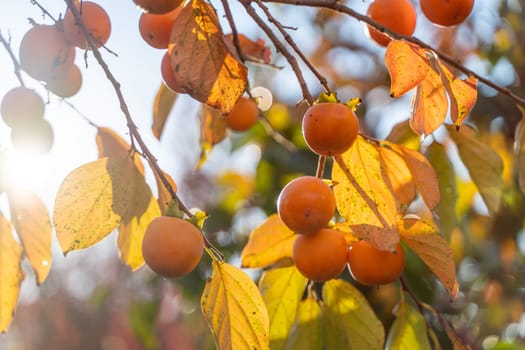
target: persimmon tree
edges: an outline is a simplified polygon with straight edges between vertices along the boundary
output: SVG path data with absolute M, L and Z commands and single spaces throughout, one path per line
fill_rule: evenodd
M 464 41 L 476 34 L 472 0 L 453 1 L 444 12 L 436 0 L 381 2 L 359 4 L 320 0 L 136 1 L 137 25 L 135 34 L 152 50 L 162 49 L 162 61 L 156 62 L 160 88 L 142 93 L 154 96 L 150 130 L 140 129 L 125 92 L 125 84 L 141 84 L 116 75 L 108 59 L 126 60 L 111 48 L 112 13 L 96 2 L 65 0 L 62 14 L 51 14 L 45 0 L 31 1 L 43 17 L 31 19 L 25 34 L 0 32 L 0 40 L 19 84 L 6 90 L 1 107 L 3 127 L 11 129 L 11 139 L 2 143 L 0 189 L 5 213 L 0 213 L 0 331 L 7 333 L 16 317 L 22 281 L 26 278 L 22 262 L 28 261 L 38 285 L 44 285 L 52 267 L 52 242 L 55 237 L 64 256 L 89 250 L 115 232 L 120 263 L 134 274 L 147 270 L 151 279 L 167 278 L 176 286 L 184 276 L 198 285 L 201 311 L 217 349 L 453 349 L 522 347 L 525 340 L 525 304 L 523 300 L 525 237 L 525 91 L 518 83 L 525 68 L 523 45 L 511 45 L 525 29 L 514 7 L 501 4 L 497 35 L 483 45 Z M 37 152 L 48 152 L 54 136 L 43 111 L 57 99 L 86 121 L 99 157 L 70 171 L 62 180 L 49 209 L 38 196 L 6 176 L 10 151 L 24 148 Z M 162 167 L 151 143 L 164 138 L 175 107 L 186 102 L 185 122 L 176 127 L 198 126 L 200 136 L 193 169 L 208 179 L 180 184 Z M 119 108 L 126 135 L 90 120 L 67 99 L 85 91 L 96 100 L 96 93 L 82 78 L 82 70 L 100 68 Z M 253 178 L 232 172 L 214 176 L 202 173 L 216 150 L 229 142 L 231 152 L 253 144 L 259 153 Z M 470 61 L 491 64 L 494 59 L 505 59 L 515 76 L 515 87 L 499 82 L 497 73 L 489 77 Z M 237 236 L 234 223 L 251 208 L 265 217 Z M 318 33 L 314 48 L 306 49 L 296 37 L 305 27 Z M 403 106 L 403 118 L 393 124 L 388 106 L 378 118 L 380 104 Z M 304 25 L 289 27 L 283 14 L 304 10 Z M 189 204 L 186 194 L 201 191 L 206 191 L 208 200 Z M 289 101 L 278 85 L 293 86 L 299 99 Z M 242 32 L 247 18 L 260 37 Z M 369 75 L 362 75 L 351 65 L 369 66 Z M 345 32 L 345 28 L 361 28 L 360 33 Z M 286 85 L 278 75 L 288 71 Z M 501 319 L 485 325 L 496 313 Z M 346 65 L 355 73 L 345 74 Z

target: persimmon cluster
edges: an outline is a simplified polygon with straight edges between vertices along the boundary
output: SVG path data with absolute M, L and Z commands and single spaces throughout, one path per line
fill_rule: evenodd
M 347 266 L 356 281 L 366 285 L 390 283 L 399 277 L 404 267 L 404 255 L 402 247 L 398 245 L 395 253 L 379 250 L 366 241 L 359 241 L 349 245 L 343 232 L 328 226 L 336 211 L 336 200 L 329 182 L 314 176 L 302 176 L 291 181 L 282 190 L 277 200 L 277 209 L 279 217 L 286 226 L 297 234 L 293 247 L 293 260 L 298 270 L 307 278 L 314 281 L 325 281 L 338 277 Z M 358 118 L 348 106 L 340 103 L 319 103 L 307 109 L 302 122 L 302 130 L 306 143 L 313 152 L 321 156 L 337 156 L 349 150 L 353 145 L 358 136 L 359 126 Z
M 409 0 L 374 0 L 368 7 L 367 14 L 369 17 L 385 27 L 401 35 L 410 36 L 414 33 L 416 26 L 417 13 L 413 3 Z M 423 13 L 428 20 L 436 25 L 445 26 L 453 26 L 462 23 L 470 14 L 473 8 L 474 0 L 420 0 L 420 6 Z M 387 46 L 391 38 L 370 26 L 366 26 L 371 38 L 377 43 L 382 46 Z

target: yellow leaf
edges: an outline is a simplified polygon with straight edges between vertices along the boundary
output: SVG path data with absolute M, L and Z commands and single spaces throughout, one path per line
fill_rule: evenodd
M 245 272 L 234 266 L 217 261 L 213 261 L 213 276 L 207 280 L 201 300 L 201 307 L 204 315 L 213 333 L 218 350 L 226 350 L 249 349 L 265 350 L 269 349 L 269 318 L 264 302 L 255 284 Z
M 381 322 L 377 317 L 364 296 L 356 288 L 346 281 L 335 279 L 325 283 L 323 287 L 323 317 L 325 328 L 326 350 L 333 350 L 340 349 L 359 350 L 363 349 L 372 350 L 379 350 L 383 348 L 385 335 L 383 326 Z
M 251 232 L 249 239 L 241 254 L 242 267 L 257 268 L 255 267 L 264 268 L 285 259 L 291 260 L 293 243 L 296 237 L 295 233 L 286 227 L 277 214 L 273 214 L 264 221 L 261 225 Z
M 168 207 L 168 203 L 172 200 L 172 196 L 166 187 L 158 173 L 154 170 L 153 171 L 157 187 L 158 197 L 158 202 L 161 212 L 164 213 Z M 175 182 L 172 177 L 168 174 L 162 170 L 163 175 L 175 193 L 177 190 L 177 186 Z M 151 169 L 155 169 L 154 168 L 150 162 Z
M 281 350 L 285 347 L 288 335 L 296 317 L 296 312 L 306 286 L 307 280 L 293 265 L 289 267 L 279 268 L 264 271 L 259 281 L 259 288 L 263 299 L 266 305 L 270 322 L 270 346 L 272 350 Z
M 51 250 L 52 232 L 50 220 L 47 208 L 40 199 L 33 192 L 18 190 L 8 191 L 9 202 L 11 214 L 11 221 L 14 226 L 23 247 L 25 255 L 27 256 L 35 273 L 37 282 L 39 284 L 43 283 L 49 272 L 51 265 Z
M 428 350 L 432 350 L 427 334 L 427 327 L 424 317 L 408 303 L 403 299 L 397 310 L 396 319 L 392 325 L 388 335 L 385 350 L 402 350 L 407 349 Z
M 449 127 L 449 134 L 456 143 L 460 157 L 468 170 L 472 180 L 476 185 L 481 195 L 491 214 L 494 214 L 499 209 L 503 184 L 503 163 L 501 157 L 488 145 L 480 140 L 475 131 L 470 126 L 464 125 L 457 132 L 454 128 Z
M 450 114 L 452 122 L 458 127 L 462 124 L 463 120 L 468 117 L 477 100 L 477 78 L 470 76 L 466 80 L 459 79 L 448 65 L 440 62 L 439 65 L 442 81 L 449 97 L 450 103 Z
M 324 350 L 324 337 L 322 311 L 320 303 L 309 295 L 307 298 L 301 301 L 298 306 L 296 318 L 287 340 L 285 350 Z
M 200 119 L 201 123 L 200 127 L 201 131 L 200 141 L 201 147 L 201 156 L 197 167 L 200 168 L 205 163 L 208 154 L 212 149 L 214 145 L 222 141 L 226 136 L 226 129 L 227 131 L 225 120 L 216 109 L 214 109 L 203 104 L 200 115 Z
M 130 157 L 131 147 L 121 136 L 111 129 L 103 127 L 98 127 L 97 129 L 96 142 L 98 150 L 98 158 L 102 158 L 106 157 L 113 158 L 121 158 Z M 144 173 L 144 166 L 138 154 L 134 152 L 133 157 L 136 166 L 143 175 Z
M 408 205 L 413 201 L 416 195 L 416 188 L 412 174 L 405 161 L 402 156 L 388 147 L 381 147 L 379 150 L 379 156 L 382 164 L 386 171 L 386 175 L 395 194 L 400 204 Z
M 399 240 L 399 236 L 395 227 L 397 221 L 398 205 L 391 188 L 380 158 L 377 146 L 365 140 L 362 136 L 358 136 L 357 140 L 351 148 L 340 157 L 336 157 L 336 162 L 333 167 L 332 174 L 332 180 L 337 183 L 334 189 L 338 211 L 357 236 L 368 241 L 379 249 L 393 251 Z
M 202 0 L 192 0 L 181 11 L 174 23 L 168 49 L 176 81 L 193 98 L 210 106 L 219 109 L 223 115 L 228 114 L 238 99 L 245 92 L 247 77 L 247 68 L 229 51 L 216 14 L 211 5 Z
M 415 132 L 424 136 L 431 134 L 434 131 L 444 122 L 448 111 L 448 102 L 445 88 L 441 80 L 440 74 L 434 70 L 430 69 L 425 79 L 417 86 L 415 94 L 412 101 L 412 114 L 410 120 L 410 126 Z
M 161 212 L 157 201 L 152 194 L 148 186 L 144 183 L 141 190 L 145 192 L 149 197 L 149 203 L 145 212 L 133 216 L 127 220 L 122 220 L 119 227 L 119 231 L 117 243 L 120 251 L 120 259 L 124 262 L 134 271 L 141 267 L 145 263 L 142 254 L 142 240 L 146 230 L 150 222 L 161 215 Z
M 165 123 L 170 113 L 177 98 L 178 94 L 167 88 L 165 84 L 162 82 L 156 94 L 153 105 L 153 117 L 152 130 L 153 134 L 159 141 L 164 129 Z
M 420 47 L 415 44 L 399 40 L 392 40 L 387 47 L 385 54 L 385 64 L 389 72 L 391 79 L 391 85 L 390 92 L 392 97 L 399 97 L 415 87 L 425 79 L 430 68 L 426 54 L 427 50 Z
M 22 249 L 13 237 L 9 223 L 4 216 L 0 213 L 0 301 L 0 334 L 7 331 L 11 323 L 18 300 L 20 289 L 20 285 L 24 277 L 23 273 L 20 266 L 22 257 Z
M 134 174 L 141 175 L 127 157 L 118 159 L 102 158 L 79 167 L 68 174 L 61 184 L 56 197 L 53 216 L 55 228 L 60 246 L 65 254 L 72 250 L 87 248 L 103 239 L 117 227 L 121 220 L 121 216 L 129 212 L 130 207 L 134 205 L 132 197 L 134 193 L 133 183 L 135 178 Z
M 525 193 L 525 110 L 521 109 L 520 110 L 522 113 L 523 117 L 516 128 L 515 135 L 514 152 L 516 159 L 517 166 L 518 172 L 518 179 L 520 187 L 522 192 Z
M 456 274 L 452 251 L 447 241 L 442 237 L 434 226 L 426 222 L 416 219 L 403 219 L 399 225 L 399 231 L 403 242 L 413 251 L 418 255 L 442 283 L 452 298 L 456 296 L 458 292 L 459 286 L 456 280 Z

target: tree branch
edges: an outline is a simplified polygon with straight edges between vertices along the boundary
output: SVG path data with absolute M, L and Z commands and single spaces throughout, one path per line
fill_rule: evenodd
M 14 73 L 22 86 L 26 87 L 25 86 L 21 73 L 21 68 L 19 63 L 10 45 L 10 39 L 6 40 L 0 30 L 0 41 L 9 55 L 13 63 L 14 69 Z

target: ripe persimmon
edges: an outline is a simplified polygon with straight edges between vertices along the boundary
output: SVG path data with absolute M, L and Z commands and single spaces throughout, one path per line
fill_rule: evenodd
M 444 26 L 453 26 L 461 23 L 468 17 L 472 10 L 474 5 L 474 0 L 449 0 L 445 1 L 441 0 L 420 0 L 420 5 L 423 13 L 432 23 Z
M 160 49 L 167 49 L 174 21 L 179 14 L 182 8 L 178 7 L 173 10 L 165 14 L 158 15 L 150 13 L 142 13 L 139 19 L 139 31 L 144 41 L 152 47 Z
M 156 14 L 164 14 L 169 12 L 180 6 L 183 0 L 132 0 L 145 12 Z
M 34 121 L 30 124 L 18 125 L 11 130 L 11 142 L 15 149 L 17 150 L 34 154 L 43 154 L 49 152 L 53 144 L 54 138 L 53 130 L 48 121 L 42 118 Z
M 70 97 L 74 95 L 80 90 L 82 83 L 82 75 L 80 69 L 77 65 L 73 65 L 69 70 L 58 75 L 52 78 L 46 82 L 47 89 L 56 95 L 65 98 Z
M 175 217 L 165 216 L 160 216 L 152 221 L 147 228 L 142 243 L 142 252 L 145 262 L 153 271 L 162 276 L 167 277 L 179 277 L 187 274 L 194 270 L 201 260 L 204 248 L 204 241 L 201 233 L 197 227 L 187 221 Z
M 23 125 L 27 125 L 38 119 L 42 118 L 45 110 L 45 104 L 41 96 L 33 90 L 22 86 L 19 86 L 8 91 L 1 100 L 0 111 L 4 122 L 11 128 Z
M 161 64 L 161 76 L 165 85 L 170 89 L 175 92 L 180 93 L 185 93 L 185 90 L 177 83 L 171 63 L 168 50 L 162 57 Z
M 257 123 L 259 116 L 259 109 L 255 100 L 247 97 L 240 97 L 237 101 L 229 114 L 225 117 L 225 121 L 228 128 L 234 131 L 245 131 L 249 129 Z
M 48 80 L 63 70 L 68 70 L 73 64 L 75 56 L 75 48 L 68 43 L 63 32 L 54 25 L 35 25 L 23 36 L 19 49 L 19 58 L 22 69 L 28 74 L 35 79 L 43 81 Z
M 366 285 L 386 284 L 394 281 L 399 278 L 403 271 L 405 262 L 403 249 L 400 244 L 397 245 L 395 253 L 378 249 L 374 247 L 366 241 L 362 240 L 352 244 L 349 249 L 348 256 L 348 269 L 355 280 L 360 283 Z
M 326 281 L 338 277 L 343 271 L 347 262 L 348 247 L 344 235 L 339 231 L 327 228 L 324 228 L 311 235 L 298 235 L 294 242 L 292 254 L 294 262 L 298 270 L 307 278 L 314 281 Z
M 411 37 L 415 30 L 417 17 L 415 8 L 409 0 L 375 0 L 368 6 L 367 14 L 370 18 L 396 33 Z M 368 31 L 372 39 L 380 45 L 387 46 L 391 39 L 387 36 L 380 32 L 370 26 L 367 26 Z
M 334 215 L 336 207 L 335 197 L 331 188 L 321 179 L 311 176 L 303 176 L 290 181 L 281 191 L 277 200 L 277 208 L 278 214 L 285 225 L 293 231 L 300 234 L 312 234 L 325 227 Z
M 359 128 L 359 122 L 354 112 L 346 105 L 339 103 L 318 103 L 309 108 L 304 115 L 302 122 L 302 129 L 303 135 L 307 144 L 312 151 L 319 155 L 328 156 L 333 156 L 341 154 L 348 150 L 353 144 L 358 136 Z
M 110 18 L 105 9 L 93 1 L 83 1 L 75 4 L 76 7 L 84 24 L 91 34 L 96 47 L 100 47 L 104 45 L 109 38 L 111 31 L 111 23 Z M 78 25 L 74 16 L 70 9 L 68 9 L 63 20 L 63 29 L 66 38 L 70 44 L 83 49 L 88 48 L 88 44 L 82 28 Z

